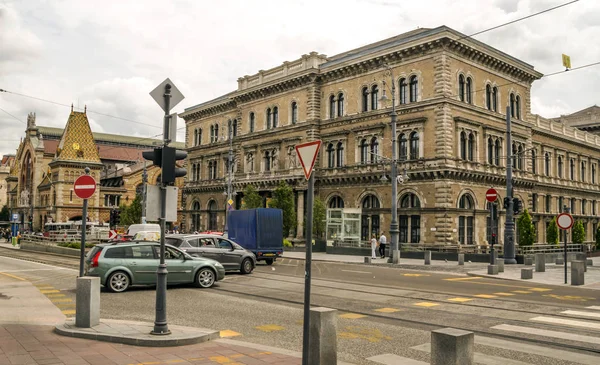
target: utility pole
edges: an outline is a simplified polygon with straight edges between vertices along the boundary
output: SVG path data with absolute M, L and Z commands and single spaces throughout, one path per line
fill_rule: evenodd
M 146 167 L 146 162 L 144 161 L 143 171 L 142 176 L 142 184 L 143 182 L 142 191 L 142 211 L 141 224 L 145 224 L 146 222 L 146 211 L 147 191 L 147 176 L 148 178 Z
M 228 221 L 229 211 L 232 205 L 232 180 L 233 162 L 232 164 L 233 158 L 233 148 L 232 144 L 233 132 L 233 124 L 231 120 L 229 120 L 228 130 L 229 148 L 228 154 L 227 177 L 228 181 L 227 186 L 227 200 L 225 216 L 225 220 L 224 233 L 227 234 L 228 232 Z
M 509 104 L 506 109 L 507 140 L 506 147 L 506 195 L 509 199 L 506 209 L 506 216 L 504 238 L 504 260 L 506 264 L 516 264 L 515 253 L 514 231 L 513 212 L 513 198 L 512 175 L 512 153 L 511 130 L 511 108 Z

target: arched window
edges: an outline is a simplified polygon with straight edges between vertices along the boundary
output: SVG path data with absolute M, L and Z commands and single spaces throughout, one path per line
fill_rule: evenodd
M 200 203 L 196 200 L 192 205 L 192 225 L 191 230 L 192 232 L 199 231 L 201 230 L 200 225 Z
M 474 242 L 473 238 L 474 226 L 474 211 L 475 207 L 473 197 L 469 194 L 463 194 L 459 200 L 459 209 L 469 210 L 470 212 L 459 213 L 459 224 L 458 228 L 459 238 L 459 244 L 473 244 Z
M 338 142 L 336 148 L 336 159 L 337 163 L 336 167 L 341 167 L 344 165 L 343 150 L 344 150 L 342 142 Z
M 570 179 L 573 181 L 575 178 L 575 162 L 573 158 L 571 158 L 570 161 Z
M 563 178 L 563 161 L 562 156 L 558 156 L 557 162 L 558 176 L 559 178 Z
M 403 133 L 399 136 L 398 140 L 399 146 L 399 158 L 402 162 L 403 161 L 407 159 L 407 139 L 406 135 Z
M 233 130 L 232 131 L 232 136 L 235 137 L 237 136 L 238 123 L 237 119 L 234 119 L 232 125 Z
M 532 170 L 531 170 L 533 174 L 536 174 L 537 172 L 537 163 L 536 159 L 537 157 L 537 153 L 535 149 L 532 149 L 531 152 Z
M 510 109 L 511 117 L 515 118 L 515 96 L 512 92 L 510 95 Z
M 272 157 L 269 151 L 265 151 L 264 156 L 264 171 L 271 171 L 271 163 Z
M 459 97 L 460 101 L 465 101 L 465 79 L 463 75 L 460 75 L 459 78 Z
M 399 88 L 400 104 L 406 104 L 407 102 L 407 82 L 405 78 L 401 78 L 399 82 Z
M 327 147 L 327 154 L 328 164 L 328 168 L 333 168 L 335 165 L 335 152 L 334 148 L 333 143 L 329 143 Z
M 270 108 L 268 108 L 266 112 L 266 122 L 267 128 L 265 129 L 271 129 L 272 119 L 272 113 Z
M 474 159 L 474 154 L 475 144 L 474 135 L 473 133 L 469 133 L 468 139 L 467 152 L 467 157 L 469 161 L 473 161 Z
M 521 119 L 521 100 L 520 96 L 516 96 L 515 100 L 516 110 L 516 117 L 517 119 Z
M 337 116 L 340 117 L 344 115 L 344 97 L 343 93 L 339 93 L 338 95 L 337 106 Z
M 494 151 L 493 146 L 493 142 L 491 137 L 489 137 L 487 143 L 488 165 L 489 164 L 493 164 L 493 153 Z
M 546 152 L 545 155 L 545 174 L 546 176 L 550 176 L 550 157 L 548 152 Z
M 410 135 L 410 159 L 418 159 L 419 157 L 419 136 L 417 132 L 412 132 Z
M 277 128 L 278 126 L 279 116 L 278 111 L 278 107 L 274 107 L 273 110 L 273 128 Z
M 368 155 L 369 147 L 368 143 L 366 139 L 362 139 L 360 145 L 360 154 L 361 162 L 362 164 L 366 164 L 368 161 Z
M 492 108 L 494 112 L 497 112 L 498 96 L 497 97 L 498 91 L 497 87 L 493 87 L 492 92 Z
M 501 147 L 500 140 L 498 139 L 496 139 L 494 149 L 494 164 L 499 167 L 500 163 Z
M 492 90 L 491 85 L 487 84 L 486 87 L 486 107 L 488 110 L 492 110 L 492 99 L 491 101 L 492 95 Z
M 250 112 L 249 117 L 249 128 L 251 133 L 255 131 L 255 114 L 254 112 Z
M 368 111 L 368 94 L 369 94 L 367 86 L 362 89 L 362 111 L 364 112 Z
M 217 214 L 218 212 L 217 203 L 213 200 L 210 201 L 208 211 L 209 209 L 209 219 L 208 230 L 217 230 Z
M 413 193 L 405 193 L 400 199 L 400 208 L 403 209 L 402 213 L 399 217 L 399 243 L 420 243 L 420 220 L 421 222 L 420 210 L 421 206 L 419 198 Z
M 378 108 L 378 87 L 377 85 L 373 85 L 371 89 L 371 110 L 377 110 Z
M 371 139 L 370 146 L 370 162 L 372 163 L 376 163 L 378 159 L 378 142 L 376 137 L 374 137 Z
M 415 75 L 410 78 L 410 102 L 416 102 L 418 98 L 418 80 L 416 75 Z
M 361 206 L 362 207 L 361 226 L 361 240 L 366 241 L 370 240 L 370 239 L 373 234 L 379 237 L 380 233 L 380 219 L 379 208 L 381 208 L 380 203 L 377 197 L 373 195 L 368 195 L 363 198 Z
M 466 159 L 466 142 L 467 144 L 466 138 L 466 134 L 463 130 L 460 134 L 460 158 L 464 160 Z
M 331 209 L 339 209 L 344 208 L 344 202 L 342 198 L 338 196 L 335 196 L 330 199 L 328 206 Z
M 329 117 L 330 119 L 334 119 L 335 117 L 335 106 L 336 104 L 334 95 L 331 95 L 329 99 Z
M 470 104 L 472 104 L 472 79 L 469 77 L 467 77 L 466 82 L 466 102 Z
M 296 102 L 292 102 L 291 107 L 291 122 L 293 125 L 297 123 L 298 119 L 298 107 Z

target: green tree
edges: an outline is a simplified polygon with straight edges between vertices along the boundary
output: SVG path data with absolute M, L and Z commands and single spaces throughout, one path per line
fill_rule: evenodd
M 270 207 L 275 208 L 280 208 L 283 212 L 283 238 L 289 237 L 290 231 L 296 226 L 296 215 L 294 203 L 294 197 L 293 190 L 286 182 L 282 181 L 279 185 L 273 192 L 272 198 L 269 204 Z
M 558 245 L 559 241 L 559 230 L 556 222 L 556 218 L 553 218 L 548 227 L 546 233 L 546 243 L 549 244 L 553 244 Z
M 577 220 L 573 227 L 572 234 L 572 242 L 575 244 L 581 244 L 584 242 L 585 238 L 585 230 L 582 222 Z
M 263 203 L 262 198 L 258 193 L 256 189 L 253 185 L 249 184 L 244 188 L 243 195 L 243 200 L 242 209 L 250 209 L 259 208 L 263 207 Z
M 9 221 L 10 219 L 10 212 L 8 207 L 6 206 L 8 205 L 4 205 L 0 211 L 0 221 Z
M 600 249 L 600 226 L 599 224 L 596 230 L 595 236 L 596 242 L 596 247 Z
M 133 224 L 137 224 L 141 222 L 142 212 L 142 199 L 141 195 L 136 195 L 135 199 L 128 206 L 124 205 L 120 205 L 120 225 L 127 226 Z
M 326 227 L 326 208 L 324 203 L 319 197 L 315 197 L 313 207 L 313 232 L 316 237 L 322 237 Z
M 527 209 L 522 213 L 517 220 L 517 228 L 519 231 L 519 243 L 518 241 L 519 246 L 529 246 L 533 245 L 536 239 L 535 228 L 532 223 L 531 217 Z

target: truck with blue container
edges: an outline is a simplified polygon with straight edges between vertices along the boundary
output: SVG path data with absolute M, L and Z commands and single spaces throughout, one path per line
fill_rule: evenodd
M 283 215 L 282 210 L 270 208 L 255 208 L 257 209 L 240 210 L 236 210 L 229 212 L 228 219 L 228 238 L 254 253 L 256 257 L 257 261 L 265 261 L 269 266 L 279 257 L 283 255 Z

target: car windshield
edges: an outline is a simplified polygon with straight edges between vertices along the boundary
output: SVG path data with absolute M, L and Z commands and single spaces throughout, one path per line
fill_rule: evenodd
M 178 247 L 180 247 L 182 243 L 182 240 L 175 238 L 166 237 L 165 240 L 166 243 L 173 246 Z

